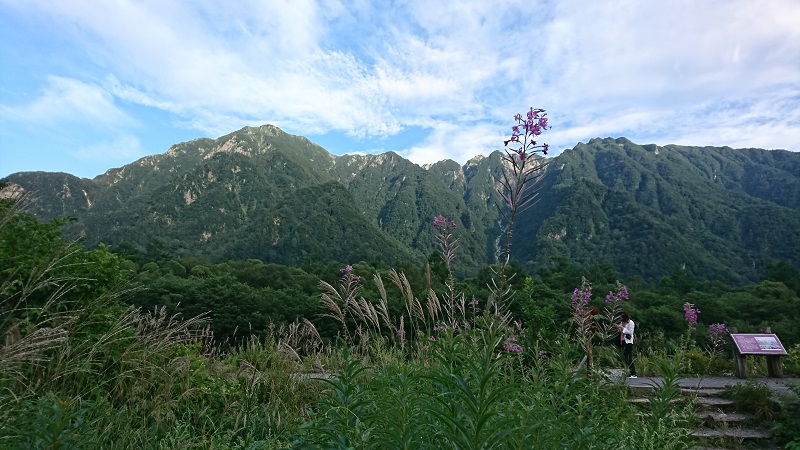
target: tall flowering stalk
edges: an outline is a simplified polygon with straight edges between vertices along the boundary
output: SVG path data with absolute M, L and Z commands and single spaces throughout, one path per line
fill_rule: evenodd
M 455 221 L 440 214 L 440 215 L 434 218 L 433 227 L 437 230 L 436 239 L 440 249 L 441 255 L 446 267 L 448 276 L 447 285 L 448 289 L 447 310 L 451 325 L 454 325 L 455 317 L 455 305 L 456 301 L 455 284 L 452 268 L 452 261 L 454 258 L 456 249 L 458 248 L 458 240 L 454 235 L 454 231 L 457 227 Z
M 688 360 L 684 360 L 688 353 L 689 348 L 696 345 L 693 341 L 692 334 L 696 329 L 700 310 L 696 308 L 694 304 L 687 302 L 683 304 L 684 317 L 687 322 L 687 328 L 685 336 L 682 338 L 682 342 L 680 348 L 679 360 L 681 366 L 685 366 L 686 369 L 690 369 L 690 364 Z
M 497 190 L 501 195 L 508 209 L 500 208 L 500 212 L 508 222 L 508 227 L 506 233 L 506 245 L 504 250 L 502 263 L 508 262 L 513 222 L 516 215 L 534 204 L 539 190 L 534 188 L 540 179 L 539 175 L 546 164 L 538 154 L 547 155 L 549 148 L 548 144 L 536 142 L 538 138 L 548 127 L 548 120 L 545 110 L 531 108 L 524 117 L 518 113 L 515 117 L 516 125 L 512 126 L 512 136 L 504 142 L 505 146 L 505 153 L 503 157 L 505 164 L 500 182 L 502 188 Z
M 547 163 L 539 154 L 546 155 L 549 149 L 548 144 L 538 142 L 539 136 L 549 128 L 547 115 L 544 109 L 531 108 L 525 115 L 517 114 L 514 118 L 516 125 L 512 126 L 512 133 L 509 139 L 504 141 L 505 151 L 502 157 L 504 163 L 498 191 L 503 200 L 503 205 L 497 205 L 501 215 L 506 220 L 505 245 L 499 258 L 500 262 L 499 285 L 494 290 L 496 303 L 501 304 L 506 291 L 507 278 L 505 270 L 510 258 L 511 241 L 514 222 L 517 215 L 536 203 L 539 192 L 536 187 Z
M 340 269 L 340 273 L 342 273 L 340 285 L 342 290 L 346 297 L 356 298 L 361 288 L 362 281 L 360 276 L 356 275 L 353 271 L 352 265 L 346 265 L 344 268 Z
M 434 218 L 433 227 L 437 230 L 436 239 L 440 249 L 442 258 L 446 266 L 448 273 L 449 281 L 452 286 L 453 277 L 451 264 L 458 246 L 458 239 L 454 237 L 453 231 L 457 228 L 454 219 L 449 219 L 440 214 L 440 215 Z
M 685 342 L 684 346 L 686 350 L 690 344 L 694 345 L 692 339 L 692 332 L 696 331 L 699 313 L 700 313 L 700 310 L 696 308 L 694 304 L 687 302 L 683 305 L 684 316 L 686 321 L 688 325 L 685 338 Z
M 589 281 L 583 277 L 581 287 L 575 289 L 572 295 L 571 304 L 572 315 L 576 326 L 576 336 L 578 340 L 584 348 L 588 368 L 593 366 L 593 356 L 592 339 L 594 331 L 593 328 L 593 311 L 589 304 L 592 297 L 592 287 Z
M 706 337 L 709 342 L 706 347 L 709 356 L 708 363 L 705 372 L 710 374 L 712 364 L 717 356 L 721 351 L 727 340 L 727 336 L 730 332 L 724 323 L 716 323 L 709 325 Z
M 694 307 L 694 304 L 687 302 L 683 304 L 683 316 L 686 320 L 686 322 L 689 326 L 689 330 L 687 331 L 686 335 L 687 341 L 693 332 L 691 331 L 695 331 L 697 328 L 697 317 L 700 313 L 700 310 Z
M 695 331 L 696 327 L 700 310 L 696 308 L 692 303 L 686 302 L 683 306 L 684 314 L 685 318 L 688 323 L 690 331 Z
M 624 303 L 629 300 L 629 295 L 627 286 L 617 281 L 615 291 L 609 291 L 605 298 L 605 305 L 603 309 L 603 317 L 602 326 L 600 330 L 601 336 L 604 341 L 612 338 L 617 338 L 618 331 L 616 325 L 617 320 L 621 317 Z
M 604 340 L 616 335 L 616 320 L 620 318 L 623 303 L 629 299 L 627 286 L 617 281 L 616 291 L 609 291 L 605 298 L 605 304 L 602 314 L 600 308 L 589 306 L 593 295 L 591 283 L 583 277 L 581 287 L 574 290 L 571 300 L 571 307 L 573 319 L 576 327 L 576 337 L 584 348 L 588 367 L 593 367 L 593 339 L 596 333 Z M 602 320 L 595 320 L 595 316 Z
M 709 341 L 708 347 L 709 354 L 713 357 L 721 348 L 726 342 L 727 335 L 730 333 L 725 324 L 723 323 L 715 323 L 708 326 L 707 338 Z

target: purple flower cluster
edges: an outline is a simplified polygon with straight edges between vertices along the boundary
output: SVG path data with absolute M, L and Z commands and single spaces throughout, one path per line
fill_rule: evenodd
M 698 319 L 698 315 L 700 312 L 700 310 L 696 309 L 693 304 L 687 302 L 683 306 L 685 318 L 690 325 L 690 329 L 694 330 Z
M 534 192 L 530 192 L 528 184 L 538 178 L 538 173 L 545 165 L 533 158 L 534 154 L 540 152 L 546 156 L 549 148 L 548 144 L 538 144 L 535 140 L 545 129 L 549 128 L 545 110 L 530 108 L 525 118 L 518 113 L 513 119 L 518 123 L 512 127 L 512 133 L 509 139 L 504 141 L 506 149 L 506 155 L 502 158 L 511 165 L 511 169 L 505 172 L 501 181 L 502 187 L 499 192 L 512 211 L 523 206 L 535 197 Z
M 523 352 L 523 347 L 516 342 L 516 338 L 513 336 L 509 336 L 504 342 L 504 347 L 505 351 L 512 353 L 518 353 L 518 354 Z
M 730 333 L 725 324 L 723 323 L 715 323 L 708 326 L 708 338 L 715 342 L 720 341 L 724 344 L 725 336 Z
M 549 128 L 547 115 L 544 109 L 537 109 L 531 108 L 527 113 L 525 119 L 521 114 L 517 114 L 513 119 L 519 124 L 512 126 L 512 134 L 509 140 L 503 141 L 506 147 L 512 142 L 521 143 L 525 144 L 515 151 L 521 159 L 527 159 L 527 151 L 537 147 L 536 141 L 526 139 L 529 137 L 533 137 L 541 135 L 543 131 Z M 540 146 L 542 154 L 546 155 L 549 149 L 547 143 Z M 523 139 L 519 140 L 522 135 Z
M 573 308 L 580 307 L 585 307 L 590 302 L 592 295 L 591 288 L 583 290 L 576 288 L 572 295 L 572 304 Z
M 437 332 L 442 331 L 443 331 L 446 329 L 445 325 L 441 324 L 439 324 L 434 326 L 433 330 Z
M 539 350 L 538 355 L 539 359 L 544 360 L 548 358 L 548 353 L 544 350 Z
M 616 294 L 610 290 L 605 299 L 606 304 L 618 304 L 628 300 L 629 298 L 627 287 L 628 286 L 622 285 L 621 286 Z
M 452 261 L 454 257 L 458 239 L 454 239 L 451 230 L 456 228 L 456 224 L 453 219 L 449 219 L 440 214 L 440 215 L 434 218 L 433 223 L 434 228 L 438 229 L 439 233 L 436 237 L 440 247 L 444 261 L 449 265 Z
M 469 304 L 469 306 L 473 307 L 473 308 L 478 306 L 479 302 L 479 300 L 478 299 L 473 297 L 468 304 Z
M 709 325 L 707 337 L 709 339 L 710 343 L 708 347 L 709 351 L 712 355 L 716 353 L 726 342 L 726 337 L 730 332 L 724 323 L 716 323 Z
M 356 275 L 352 273 L 353 269 L 352 265 L 348 265 L 341 269 L 340 268 L 340 272 L 343 273 L 341 280 L 348 284 L 353 285 L 360 285 L 362 280 L 361 281 L 361 277 Z
M 449 227 L 450 228 L 456 228 L 456 224 L 453 219 L 449 219 L 440 214 L 440 215 L 434 218 L 433 224 L 434 228 L 440 229 Z

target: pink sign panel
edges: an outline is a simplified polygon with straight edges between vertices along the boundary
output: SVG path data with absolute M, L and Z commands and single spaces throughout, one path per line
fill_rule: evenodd
M 740 354 L 763 355 L 788 355 L 783 346 L 775 334 L 730 334 Z

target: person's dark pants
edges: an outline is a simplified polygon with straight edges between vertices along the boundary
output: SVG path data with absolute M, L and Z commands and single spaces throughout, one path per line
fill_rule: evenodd
M 625 361 L 628 366 L 630 375 L 636 375 L 635 366 L 633 360 L 633 343 L 624 343 L 623 354 Z

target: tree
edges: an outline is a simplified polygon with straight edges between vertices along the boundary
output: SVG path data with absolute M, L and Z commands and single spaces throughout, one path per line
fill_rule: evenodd
M 772 281 L 781 282 L 800 296 L 800 272 L 786 261 L 780 261 L 780 262 L 769 264 L 766 269 L 762 281 L 767 280 Z

